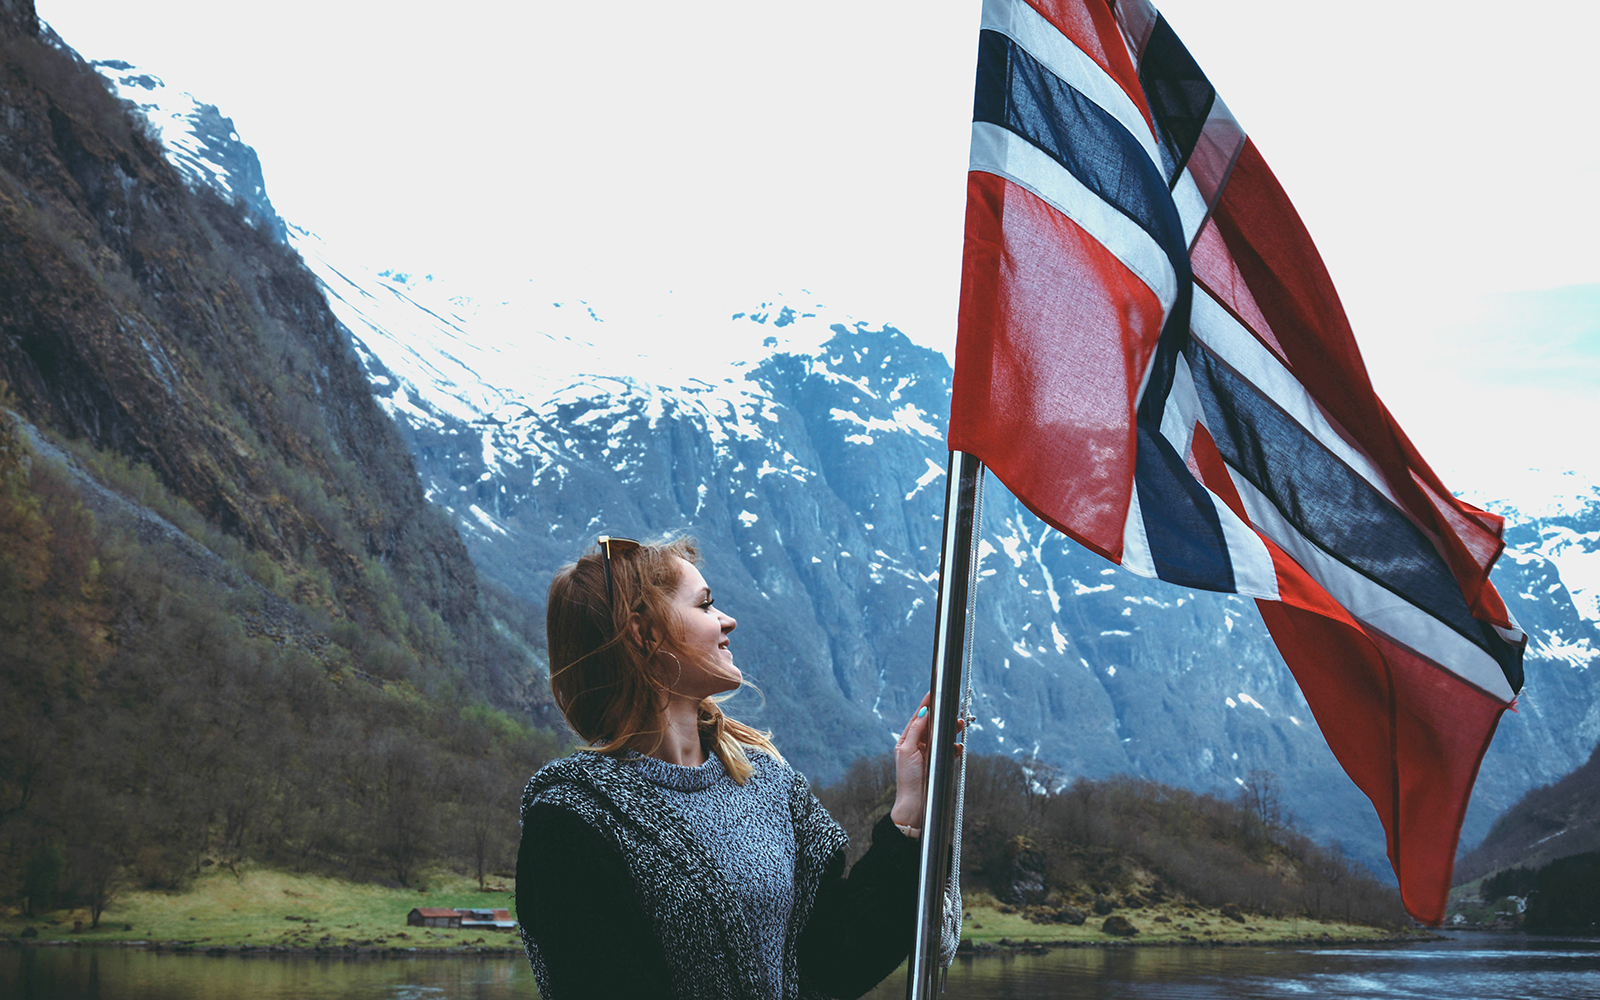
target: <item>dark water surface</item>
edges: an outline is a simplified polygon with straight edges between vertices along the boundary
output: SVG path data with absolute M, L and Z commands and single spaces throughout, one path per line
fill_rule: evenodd
M 1396 946 L 1342 947 L 1177 948 L 1157 947 L 1055 950 L 1042 954 L 960 958 L 950 974 L 945 998 L 999 1000 L 1213 1000 L 1217 998 L 1307 998 L 1349 1000 L 1416 998 L 1466 1000 L 1600 1000 L 1600 938 L 1465 933 L 1446 941 Z M 527 1000 L 537 995 L 526 962 L 519 958 L 255 958 L 165 954 L 109 948 L 0 948 L 0 998 L 19 1000 L 384 1000 Z M 904 995 L 903 975 L 897 975 L 867 996 L 873 1000 L 900 1000 Z
M 1389 946 L 1343 947 L 1294 946 L 1229 948 L 1132 947 L 1059 950 L 1040 955 L 960 957 L 948 976 L 946 997 L 1003 1000 L 1219 1000 L 1223 998 L 1316 998 L 1320 1000 L 1366 1000 L 1370 998 L 1419 998 L 1445 1000 L 1600 1000 L 1600 939 L 1512 934 L 1461 934 L 1444 941 Z M 905 997 L 902 977 L 897 984 L 888 983 L 868 995 L 873 1000 Z
M 0 948 L 0 1000 L 332 1000 L 527 1000 L 538 995 L 527 961 L 519 955 L 499 957 L 350 958 L 209 956 L 202 954 L 173 954 L 109 948 Z

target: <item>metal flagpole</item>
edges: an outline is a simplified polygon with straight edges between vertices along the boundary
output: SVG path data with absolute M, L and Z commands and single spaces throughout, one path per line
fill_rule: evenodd
M 952 860 L 955 778 L 954 767 L 967 629 L 966 614 L 976 566 L 974 546 L 980 528 L 974 515 L 984 465 L 975 456 L 953 450 L 949 455 L 934 657 L 932 666 L 929 768 L 920 852 L 916 934 L 908 969 L 907 1000 L 928 1000 L 935 995 L 943 969 L 939 953 L 944 894 Z

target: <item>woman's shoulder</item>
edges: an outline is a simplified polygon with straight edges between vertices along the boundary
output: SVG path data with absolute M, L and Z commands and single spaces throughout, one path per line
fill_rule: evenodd
M 782 757 L 775 753 L 760 747 L 747 744 L 739 744 L 754 767 L 772 773 L 796 774 L 792 767 Z
M 751 764 L 753 773 L 764 777 L 767 781 L 785 784 L 793 790 L 805 791 L 810 789 L 805 777 L 798 772 L 781 756 L 759 747 L 743 745 L 746 757 Z
M 566 756 L 546 763 L 530 778 L 529 785 L 554 785 L 566 783 L 601 784 L 618 780 L 635 770 L 631 765 L 632 758 L 628 755 L 603 753 L 589 749 L 578 749 Z
M 587 751 L 579 751 L 544 766 L 530 778 L 522 794 L 521 811 L 525 819 L 532 808 L 556 808 L 591 816 L 614 811 L 636 814 L 649 814 L 661 808 L 659 797 L 635 760 Z M 780 790 L 795 803 L 811 798 L 807 780 L 780 757 L 755 747 L 745 746 L 745 752 L 759 785 Z
M 833 853 L 844 849 L 848 844 L 848 839 L 842 828 L 836 823 L 813 793 L 806 777 L 781 758 L 756 749 L 746 747 L 757 774 L 765 774 L 768 780 L 785 790 L 790 817 L 793 823 L 802 860 L 820 866 Z
M 670 820 L 670 810 L 658 792 L 641 774 L 638 766 L 628 758 L 587 751 L 579 751 L 544 766 L 530 778 L 522 794 L 521 809 L 525 824 L 531 811 L 538 809 L 559 809 L 576 814 L 592 824 L 609 822 L 623 816 L 635 825 L 662 825 Z
M 782 758 L 757 748 L 746 747 L 747 755 L 751 762 L 754 773 L 761 776 L 765 782 L 782 790 L 782 796 L 786 798 L 791 816 L 798 827 L 825 826 L 833 822 L 813 793 L 808 779 Z
M 615 758 L 590 751 L 578 751 L 566 757 L 549 762 L 531 776 L 524 789 L 521 802 L 523 815 L 538 805 L 565 807 L 609 797 L 605 792 L 624 780 L 622 763 Z

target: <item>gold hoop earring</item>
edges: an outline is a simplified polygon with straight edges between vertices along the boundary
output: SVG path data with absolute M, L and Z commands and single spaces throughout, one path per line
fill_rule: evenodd
M 677 658 L 675 654 L 668 650 L 663 650 L 663 652 L 672 657 L 676 665 L 677 669 L 675 677 L 672 683 L 667 686 L 668 690 L 674 690 L 679 682 L 681 681 L 682 667 L 681 661 Z

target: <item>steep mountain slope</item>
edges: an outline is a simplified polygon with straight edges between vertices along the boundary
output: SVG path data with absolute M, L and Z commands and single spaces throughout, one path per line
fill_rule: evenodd
M 242 208 L 249 221 L 278 242 L 286 241 L 286 228 L 267 195 L 262 168 L 254 149 L 240 141 L 233 122 L 212 105 L 202 103 L 188 93 L 171 91 L 162 78 L 141 71 L 125 62 L 114 60 L 91 63 L 111 83 L 119 97 L 132 103 L 148 122 L 169 157 L 185 177 L 207 177 L 206 185 Z
M 0 422 L 0 905 L 33 911 L 83 905 L 95 920 L 121 886 L 177 889 L 208 864 L 262 861 L 407 882 L 423 863 L 502 866 L 513 853 L 519 782 L 558 748 L 554 737 L 485 703 L 486 697 L 526 718 L 545 699 L 523 614 L 480 581 L 453 524 L 426 499 L 405 444 L 369 392 L 367 379 L 314 278 L 270 228 L 204 186 L 191 188 L 97 74 L 39 26 L 28 3 L 0 2 Z
M 1487 837 L 1458 862 L 1457 882 L 1465 882 L 1506 868 L 1521 867 L 1536 870 L 1557 859 L 1587 852 L 1600 851 L 1600 745 L 1584 764 L 1554 783 L 1532 789 L 1496 819 Z
M 1541 475 L 1518 487 L 1516 500 L 1478 498 L 1481 505 L 1507 517 L 1506 549 L 1493 574 L 1494 582 L 1530 637 L 1525 662 L 1527 682 L 1517 704 L 1517 714 L 1506 716 L 1483 764 L 1470 818 L 1472 837 L 1462 838 L 1467 848 L 1488 833 L 1488 824 L 1530 790 L 1556 782 L 1584 762 L 1600 740 L 1600 675 L 1600 609 L 1596 605 L 1596 584 L 1600 582 L 1600 489 L 1583 475 Z
M 883 749 L 926 684 L 944 477 L 943 415 L 948 407 L 949 363 L 883 323 L 868 323 L 805 295 L 741 304 L 552 302 L 535 283 L 491 297 L 464 295 L 442 281 L 374 270 L 344 259 L 306 230 L 291 226 L 288 237 L 318 277 L 334 313 L 350 332 L 379 404 L 395 419 L 415 458 L 429 497 L 450 510 L 484 574 L 538 603 L 552 571 L 601 531 L 640 535 L 689 529 L 704 542 L 711 581 L 741 624 L 734 643 L 741 664 L 766 698 L 735 701 L 736 712 L 772 729 L 800 768 L 827 779 L 859 753 Z M 1070 776 L 1131 772 L 1196 789 L 1230 788 L 1258 768 L 1280 776 L 1288 808 L 1371 864 L 1381 865 L 1383 837 L 1365 801 L 1341 774 L 1249 601 L 1170 588 L 1114 569 L 1046 528 L 991 483 L 974 659 L 975 749 L 1038 757 Z M 1600 733 L 1593 582 L 1568 593 L 1562 575 L 1600 549 L 1600 514 L 1580 504 L 1565 522 L 1512 514 L 1511 548 L 1495 576 L 1533 636 L 1520 715 L 1509 716 L 1485 763 L 1463 841 L 1475 843 L 1501 808 L 1575 766 Z M 204 185 L 243 156 L 214 128 L 172 157 Z M 199 120 L 198 101 L 162 120 Z M 124 81 L 143 75 L 124 66 L 109 74 Z M 153 90 L 123 90 L 149 104 Z
M 7 125 L 0 156 L 0 374 L 28 421 L 152 468 L 160 482 L 225 534 L 239 540 L 296 601 L 400 642 L 412 657 L 441 663 L 457 653 L 455 637 L 487 631 L 475 570 L 450 522 L 426 501 L 405 445 L 369 394 L 364 374 L 313 277 L 274 232 L 204 186 L 188 186 L 168 164 L 163 149 L 104 87 L 100 78 L 48 32 L 40 39 L 13 20 L 5 25 L 5 74 L 0 89 Z M 474 651 L 459 666 L 505 704 L 521 704 L 529 663 L 508 649 L 490 651 L 471 638 Z

